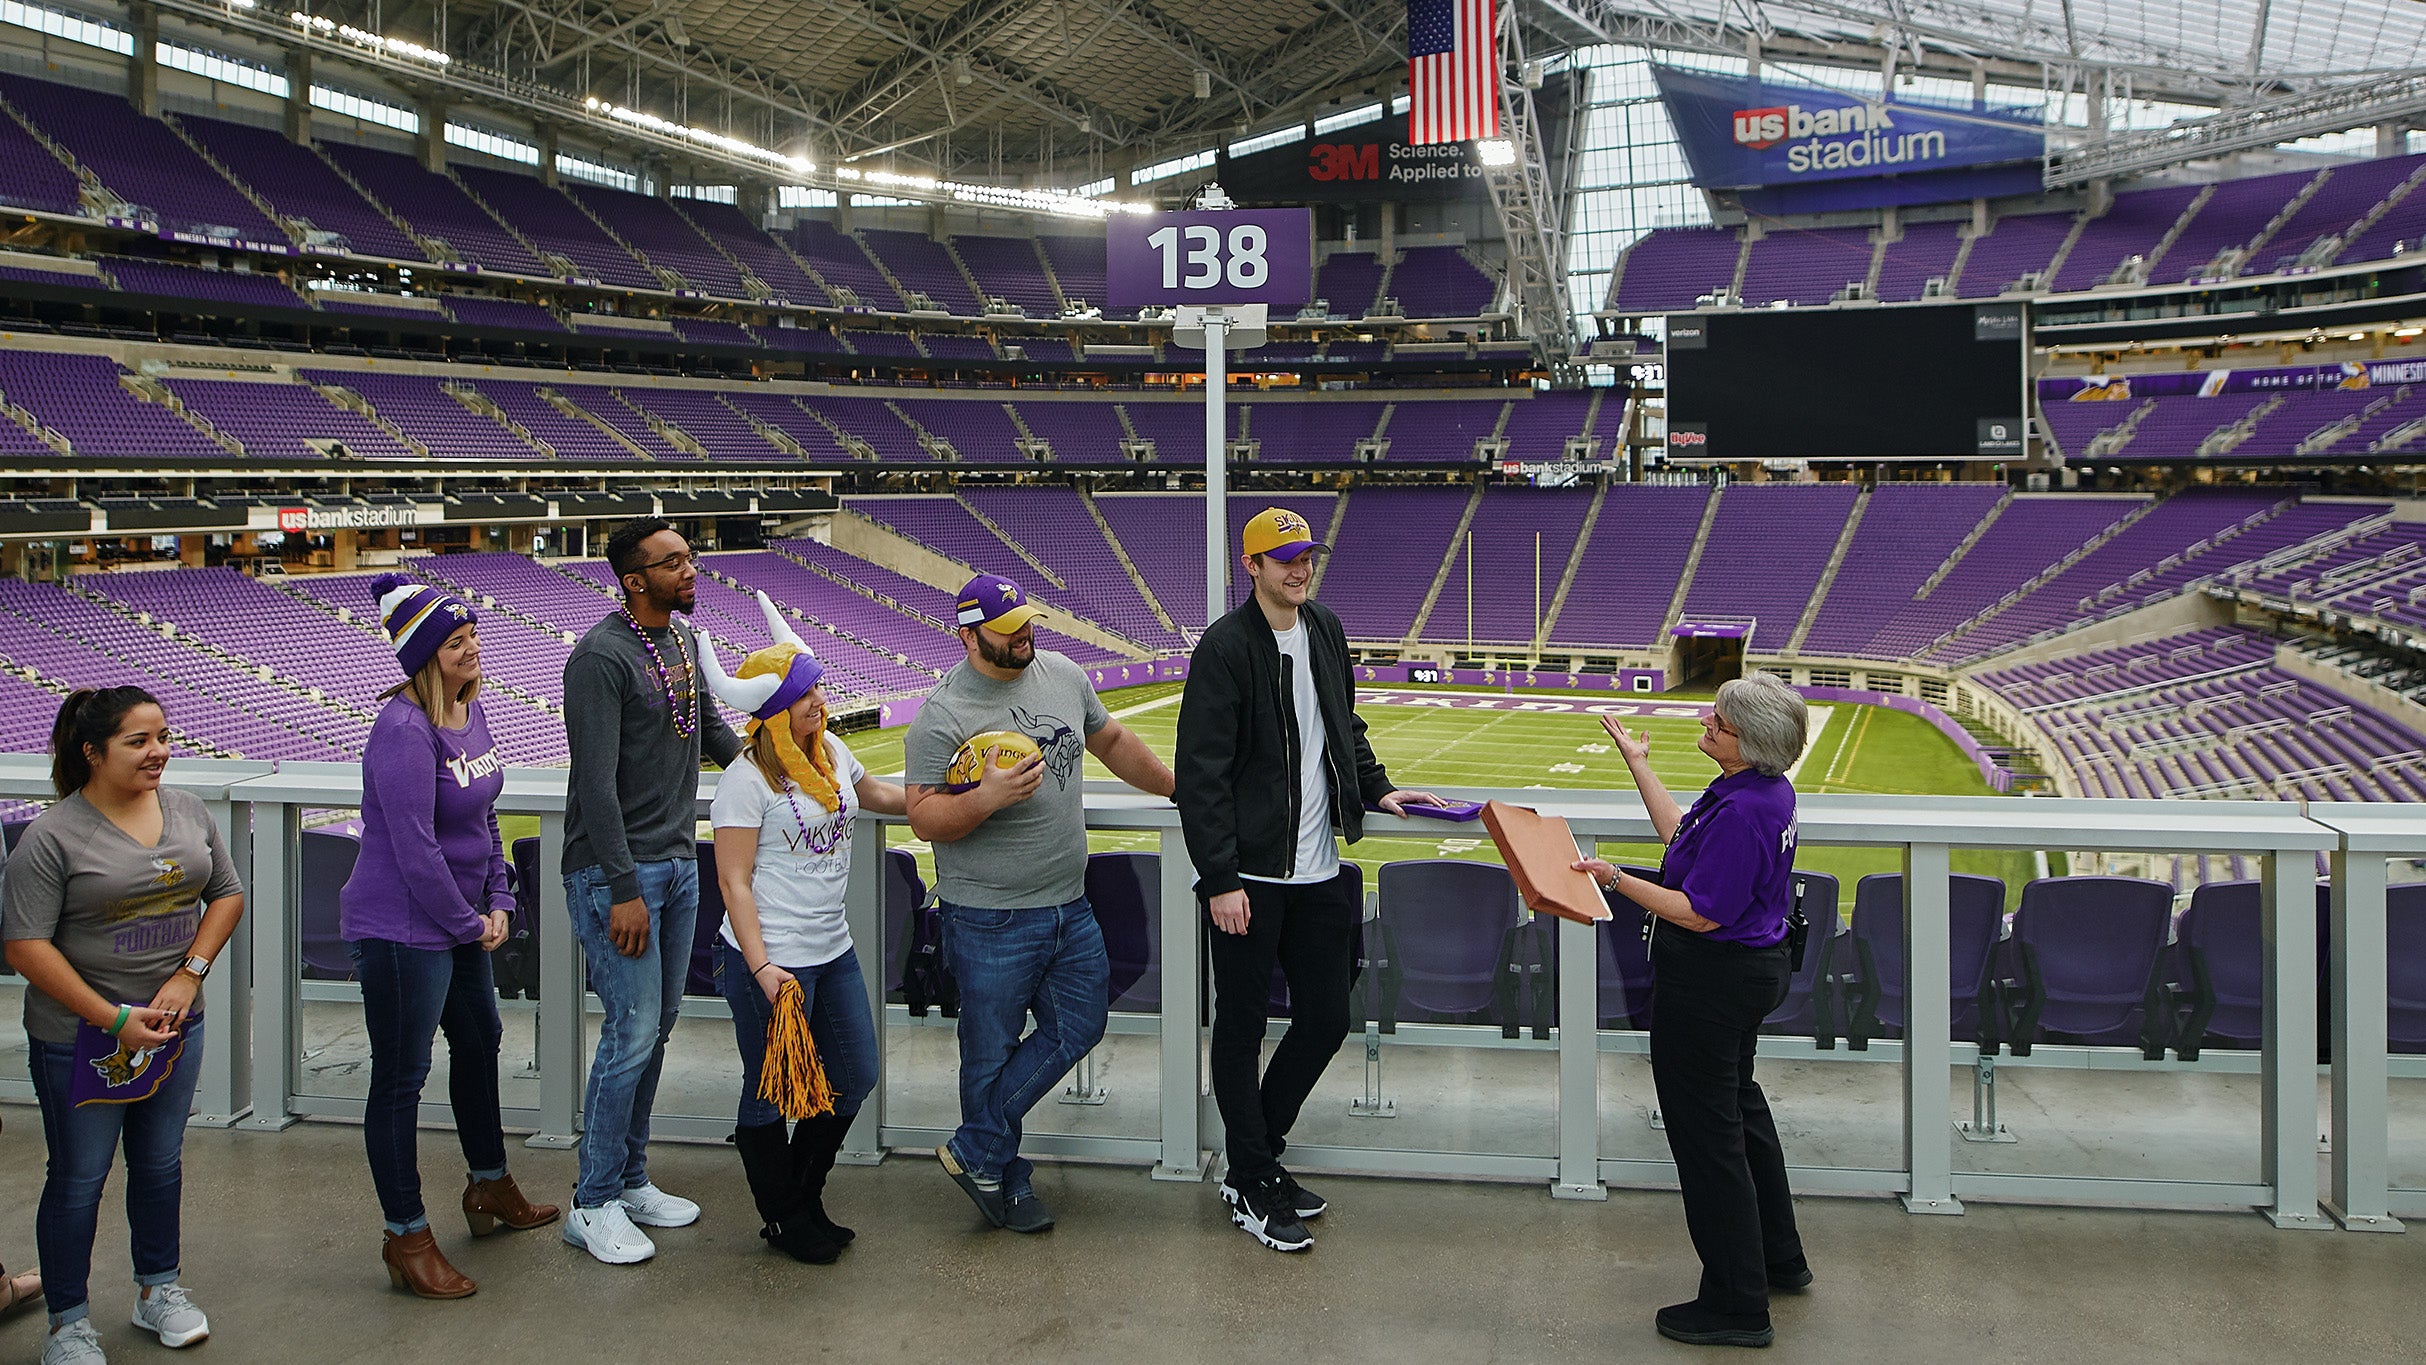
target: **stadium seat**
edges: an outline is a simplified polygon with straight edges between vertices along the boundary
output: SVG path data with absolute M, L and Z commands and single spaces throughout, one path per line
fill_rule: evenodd
M 1864 1051 L 1872 1037 L 1902 1038 L 1906 1019 L 1903 883 L 1901 873 L 1870 874 L 1858 881 L 1848 943 L 1835 954 L 1828 980 L 1838 994 L 1849 1048 Z M 2004 884 L 2000 878 L 1954 873 L 1950 887 L 1950 983 L 1951 1037 L 1976 1041 L 1984 1051 L 1994 1051 L 2000 1035 L 1991 965 L 2003 928 Z
M 1834 1048 L 1838 1016 L 1834 992 L 1828 988 L 1827 970 L 1840 928 L 1839 880 L 1831 874 L 1798 870 L 1793 873 L 1794 893 L 1805 914 L 1809 925 L 1802 965 L 1791 974 L 1787 998 L 1764 1020 L 1761 1032 L 1782 1036 L 1809 1036 L 1823 1049 Z
M 1648 913 L 1631 899 L 1611 889 L 1603 889 L 1612 917 L 1597 926 L 1598 984 L 1597 1021 L 1600 1028 L 1646 1030 L 1650 1027 L 1654 1002 L 1652 969 L 1643 930 Z M 1623 871 L 1658 885 L 1659 869 L 1626 865 Z
M 2013 924 L 2016 975 L 1998 983 L 2012 1054 L 2026 1057 L 2037 1041 L 2056 1040 L 2098 1045 L 2138 1044 L 2147 1060 L 2161 1060 L 2170 1028 L 2162 1007 L 2160 960 L 2170 926 L 2172 887 L 2143 877 L 2066 876 L 2037 879 L 2026 885 Z
M 340 927 L 340 892 L 354 869 L 361 843 L 355 836 L 319 830 L 306 830 L 301 834 L 299 860 L 300 959 L 304 978 L 322 980 L 353 980 L 357 974 Z
M 1110 964 L 1109 1002 L 1112 1009 L 1144 1013 L 1158 1013 L 1161 1006 L 1161 866 L 1158 852 L 1099 852 L 1088 856 L 1084 891 L 1103 935 Z
M 2387 956 L 2389 967 L 2389 1041 L 2393 1051 L 2404 1053 L 2426 1053 L 2426 883 L 2408 882 L 2387 889 Z
M 2177 927 L 2171 984 L 2178 1007 L 2172 1043 L 2181 1060 L 2197 1061 L 2203 1046 L 2254 1050 L 2262 1043 L 2265 970 L 2264 965 L 2262 883 L 2252 879 L 2207 883 L 2197 887 Z M 2320 883 L 2316 889 L 2316 944 L 2319 989 L 2320 1055 L 2329 1044 L 2325 986 L 2330 937 L 2330 884 Z
M 1498 1022 L 1505 1037 L 1516 1036 L 1518 968 L 1529 949 L 1537 968 L 1547 955 L 1518 940 L 1532 936 L 1511 875 L 1499 865 L 1452 859 L 1416 859 L 1384 864 L 1379 877 L 1379 914 L 1366 965 L 1376 976 L 1379 1021 L 1383 1032 L 1394 1032 L 1398 1021 L 1470 1023 Z
M 696 996 L 722 996 L 715 974 L 714 946 L 718 939 L 724 920 L 725 907 L 717 877 L 714 842 L 710 840 L 698 840 L 697 845 L 698 902 L 695 933 L 685 994 Z

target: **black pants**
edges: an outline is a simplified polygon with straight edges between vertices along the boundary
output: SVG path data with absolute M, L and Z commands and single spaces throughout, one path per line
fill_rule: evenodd
M 1346 866 L 1329 882 L 1296 885 L 1247 881 L 1250 913 L 1248 932 L 1237 936 L 1212 927 L 1210 952 L 1215 1002 L 1210 1058 L 1210 1081 L 1226 1128 L 1231 1180 L 1241 1185 L 1276 1172 L 1287 1134 L 1349 1029 L 1349 999 L 1356 973 L 1362 914 L 1354 871 Z M 1259 1083 L 1257 1074 L 1275 963 L 1286 977 L 1292 1019 Z
M 1787 948 L 1749 949 L 1660 923 L 1653 939 L 1654 1009 L 1650 1046 L 1654 1081 L 1681 1187 L 1689 1233 L 1704 1266 L 1697 1302 L 1714 1312 L 1765 1313 L 1769 1272 L 1796 1272 L 1805 1266 L 1779 1140 L 1766 1099 L 1753 1074 L 1759 1023 L 1786 997 L 1790 968 Z

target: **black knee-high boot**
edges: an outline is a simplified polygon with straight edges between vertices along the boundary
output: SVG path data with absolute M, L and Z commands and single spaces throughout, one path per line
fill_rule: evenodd
M 734 1137 L 755 1202 L 764 1222 L 760 1235 L 775 1247 L 803 1262 L 822 1265 L 835 1262 L 842 1246 L 803 1206 L 798 1182 L 793 1171 L 783 1122 L 766 1125 L 739 1127 Z
M 798 1122 L 791 1139 L 792 1168 L 799 1195 L 800 1216 L 817 1224 L 835 1243 L 847 1245 L 855 1238 L 855 1231 L 834 1221 L 826 1214 L 821 1197 L 839 1149 L 856 1115 L 838 1115 L 829 1113 Z

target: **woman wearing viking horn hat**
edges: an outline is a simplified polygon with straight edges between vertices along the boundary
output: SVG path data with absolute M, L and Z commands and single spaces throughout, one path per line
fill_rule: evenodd
M 874 1083 L 877 1045 L 865 983 L 843 913 L 853 806 L 896 816 L 906 809 L 902 786 L 873 779 L 839 739 L 826 732 L 828 696 L 821 684 L 823 666 L 764 592 L 758 598 L 775 643 L 751 654 L 734 675 L 727 675 L 708 640 L 701 638 L 701 666 L 718 698 L 747 716 L 745 758 L 722 772 L 711 812 L 725 921 L 715 952 L 718 982 L 731 1008 L 745 1071 L 735 1140 L 770 1243 L 799 1260 L 831 1263 L 854 1233 L 826 1217 L 823 1188 L 849 1126 Z M 807 1039 L 779 1021 L 805 1018 Z M 794 1052 L 806 1066 L 787 1065 L 786 1052 Z M 771 1025 L 778 1055 L 769 1060 Z M 787 1136 L 786 1117 L 800 1120 Z

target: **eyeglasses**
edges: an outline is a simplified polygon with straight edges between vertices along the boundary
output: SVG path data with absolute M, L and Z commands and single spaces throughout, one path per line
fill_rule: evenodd
M 695 571 L 699 569 L 702 561 L 700 555 L 694 552 L 682 552 L 640 565 L 638 571 L 644 573 L 666 568 L 675 568 L 686 564 Z
M 1733 737 L 1740 737 L 1738 731 L 1731 725 L 1726 722 L 1714 710 L 1704 718 L 1704 723 L 1720 733 Z

